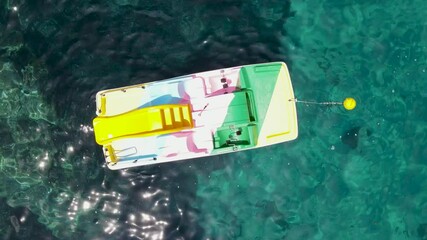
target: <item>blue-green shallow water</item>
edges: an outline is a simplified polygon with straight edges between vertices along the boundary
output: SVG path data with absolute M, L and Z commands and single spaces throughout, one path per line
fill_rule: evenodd
M 117 0 L 107 1 L 36 1 L 2 0 L 0 8 L 0 232 L 2 239 L 394 239 L 427 239 L 427 110 L 425 106 L 427 99 L 427 3 L 421 0 L 405 1 L 313 1 L 160 1 Z M 257 150 L 222 156 L 112 172 L 105 167 L 100 147 L 95 144 L 90 120 L 95 116 L 94 95 L 98 90 L 161 79 L 215 68 L 278 60 L 288 62 L 297 98 L 306 100 L 339 101 L 350 95 L 358 100 L 358 108 L 350 113 L 338 108 L 298 105 L 299 138 L 295 141 Z

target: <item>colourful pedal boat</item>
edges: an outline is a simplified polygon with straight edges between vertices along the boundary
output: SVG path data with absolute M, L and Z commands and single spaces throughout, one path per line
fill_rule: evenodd
M 170 79 L 98 92 L 96 96 L 97 116 L 93 121 L 96 142 L 102 146 L 107 165 L 111 169 L 119 169 L 216 155 L 263 147 L 296 139 L 298 135 L 297 115 L 294 97 L 292 85 L 287 67 L 283 62 L 268 63 L 240 66 L 198 73 Z

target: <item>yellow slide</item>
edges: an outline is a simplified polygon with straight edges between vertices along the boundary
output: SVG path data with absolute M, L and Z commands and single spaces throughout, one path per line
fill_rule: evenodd
M 171 133 L 176 132 L 193 127 L 193 121 L 189 104 L 168 104 L 164 105 L 153 106 L 135 110 L 123 114 L 106 117 L 98 116 L 93 121 L 96 142 L 101 145 L 109 144 L 114 140 L 131 136 L 142 137 L 146 136 Z

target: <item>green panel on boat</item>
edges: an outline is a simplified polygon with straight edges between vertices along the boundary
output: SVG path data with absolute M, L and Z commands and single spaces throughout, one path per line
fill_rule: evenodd
M 282 63 L 278 62 L 279 63 L 271 63 L 248 66 L 242 67 L 240 71 L 240 77 L 241 87 L 244 89 L 250 89 L 253 97 L 254 110 L 257 114 L 257 120 L 260 126 L 262 126 L 267 111 L 270 103 L 271 97 L 274 91 L 276 84 L 278 76 L 282 67 Z
M 244 90 L 244 91 L 229 93 L 234 95 L 233 99 L 230 104 L 223 124 L 220 128 L 218 128 L 214 135 L 214 144 L 215 152 L 220 152 L 233 151 L 233 150 L 252 147 L 256 145 L 258 132 L 255 120 L 255 115 L 256 115 L 251 102 L 252 95 L 249 90 Z
M 239 125 L 234 125 L 227 127 L 223 127 L 219 129 L 214 135 L 214 146 L 215 150 L 228 150 L 233 147 L 238 149 L 247 148 L 255 146 L 256 142 L 257 134 L 257 128 L 255 124 L 249 124 L 251 125 L 244 124 Z
M 228 107 L 227 113 L 225 118 L 223 122 L 223 126 L 230 125 L 234 125 L 242 123 L 249 123 L 251 119 L 251 118 L 248 107 L 247 98 L 245 92 L 235 92 L 230 94 L 234 95 L 233 99 Z

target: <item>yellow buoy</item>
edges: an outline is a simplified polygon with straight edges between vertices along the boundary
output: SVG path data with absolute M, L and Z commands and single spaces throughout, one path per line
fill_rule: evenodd
M 343 105 L 345 109 L 351 111 L 349 110 L 353 110 L 356 106 L 357 104 L 355 99 L 353 98 L 347 98 L 343 101 Z

